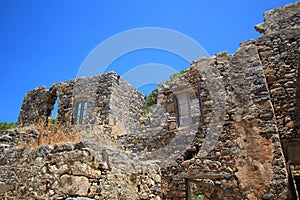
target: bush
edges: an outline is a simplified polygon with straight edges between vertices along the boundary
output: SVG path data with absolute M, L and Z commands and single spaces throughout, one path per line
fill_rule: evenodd
M 157 88 L 153 90 L 149 95 L 145 95 L 143 105 L 143 113 L 146 117 L 150 112 L 150 109 L 154 107 L 157 103 L 158 94 L 158 90 Z
M 145 95 L 143 105 L 143 114 L 144 116 L 148 116 L 150 114 L 150 110 L 157 104 L 158 93 L 158 89 L 157 88 L 153 90 L 149 95 Z M 169 84 L 173 81 L 178 79 L 184 75 L 187 71 L 188 70 L 182 70 L 178 72 L 171 75 L 170 80 L 168 80 L 164 83 Z
M 171 82 L 176 80 L 182 77 L 182 75 L 186 73 L 188 70 L 182 70 L 178 72 L 177 72 L 170 76 L 170 79 L 165 82 L 165 84 L 170 84 Z
M 9 129 L 16 127 L 16 123 L 14 122 L 8 123 L 4 122 L 0 122 L 0 134 Z

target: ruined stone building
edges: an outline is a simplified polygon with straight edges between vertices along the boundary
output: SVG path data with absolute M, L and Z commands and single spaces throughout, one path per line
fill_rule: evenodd
M 23 132 L 19 130 L 9 131 L 0 138 L 3 149 L 0 160 L 0 198 L 12 199 L 183 199 L 299 199 L 300 189 L 300 80 L 300 3 L 296 2 L 264 13 L 264 23 L 255 26 L 256 30 L 263 34 L 259 38 L 241 43 L 235 54 L 231 55 L 225 52 L 191 62 L 189 69 L 181 76 L 158 86 L 158 98 L 157 105 L 147 117 L 142 114 L 143 95 L 113 72 L 90 77 L 80 78 L 52 85 L 50 89 L 39 86 L 25 95 L 18 121 L 19 127 L 25 127 L 41 120 L 49 120 L 56 101 L 58 105 L 56 122 L 67 127 L 75 126 L 83 136 L 84 141 L 74 144 L 69 143 L 56 147 L 46 146 L 35 149 L 13 149 L 13 139 Z M 106 141 L 112 142 L 117 146 L 113 147 L 105 146 Z
M 140 112 L 144 96 L 133 87 L 124 81 L 115 73 L 108 73 L 90 77 L 80 78 L 65 82 L 57 83 L 51 86 L 49 90 L 44 87 L 38 87 L 26 94 L 21 110 L 18 121 L 19 125 L 24 126 L 40 120 L 44 120 L 48 121 L 56 101 L 58 101 L 57 122 L 66 126 L 77 125 L 86 132 L 95 133 L 90 137 L 97 137 L 97 135 L 106 136 L 109 138 L 112 133 L 116 138 L 121 132 L 131 133 L 131 130 L 135 130 L 139 124 Z

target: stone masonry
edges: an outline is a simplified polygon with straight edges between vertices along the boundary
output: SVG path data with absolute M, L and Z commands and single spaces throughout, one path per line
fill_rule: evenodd
M 219 53 L 209 58 L 201 58 L 191 63 L 189 69 L 180 76 L 173 78 L 158 86 L 158 98 L 157 105 L 147 117 L 142 115 L 143 95 L 116 74 L 112 72 L 91 77 L 80 78 L 52 85 L 48 91 L 45 87 L 38 87 L 26 94 L 19 117 L 17 129 L 5 132 L 0 138 L 0 146 L 2 150 L 0 156 L 0 198 L 5 199 L 178 199 L 250 199 L 299 199 L 300 185 L 300 142 L 300 77 L 300 1 L 264 13 L 264 23 L 255 26 L 256 30 L 263 34 L 259 38 L 241 43 L 235 54 L 231 55 L 226 52 Z M 16 148 L 18 138 L 35 123 L 40 120 L 49 121 L 55 102 L 59 102 L 56 123 L 68 127 L 76 126 L 84 141 L 75 144 L 69 143 L 53 147 L 48 145 L 33 149 L 24 149 Z M 108 142 L 114 146 L 107 147 Z
M 76 144 L 67 143 L 59 147 L 44 146 L 36 149 L 27 149 L 9 150 L 7 154 L 15 156 L 6 156 L 1 158 L 1 172 L 0 174 L 1 180 L 7 180 L 4 185 L 1 181 L 1 199 L 78 199 L 97 199 L 144 199 L 149 196 L 153 199 L 160 199 L 159 195 L 161 191 L 161 177 L 158 166 L 150 163 L 142 162 L 137 161 L 134 156 L 118 150 L 105 147 L 100 147 L 92 143 L 85 142 L 81 142 Z
M 85 139 L 89 140 L 92 139 L 97 141 L 103 139 L 108 140 L 115 139 L 136 129 L 139 127 L 139 121 L 141 114 L 141 105 L 144 96 L 133 87 L 121 79 L 114 73 L 108 73 L 90 77 L 80 78 L 65 82 L 56 83 L 51 86 L 49 90 L 44 87 L 38 87 L 26 94 L 21 110 L 17 124 L 23 126 L 42 120 L 48 121 L 56 101 L 58 101 L 58 110 L 56 119 L 56 123 L 61 124 L 65 126 L 69 126 L 78 124 L 75 120 L 77 113 L 77 102 L 87 102 L 88 107 L 85 122 L 79 125 L 78 129 L 84 132 Z

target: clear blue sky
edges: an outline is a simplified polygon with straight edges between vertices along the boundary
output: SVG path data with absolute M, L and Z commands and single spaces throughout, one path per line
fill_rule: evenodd
M 263 21 L 263 12 L 296 1 L 284 0 L 274 0 L 270 1 L 252 0 L 219 1 L 213 0 L 208 1 L 190 0 L 183 1 L 165 0 L 131 0 L 125 1 L 109 0 L 88 0 L 84 1 L 68 0 L 53 0 L 49 1 L 43 0 L 0 0 L 0 16 L 1 72 L 2 76 L 0 80 L 1 101 L 0 108 L 0 121 L 13 122 L 17 119 L 25 93 L 35 87 L 45 85 L 48 89 L 53 83 L 75 78 L 80 65 L 85 58 L 98 44 L 114 34 L 130 29 L 142 27 L 161 27 L 175 30 L 185 34 L 194 39 L 205 48 L 210 55 L 223 51 L 234 53 L 240 42 L 260 36 L 252 27 Z M 178 63 L 177 70 L 187 68 L 189 65 L 163 52 L 149 50 L 144 52 L 131 53 L 119 59 L 114 65 L 123 67 L 123 71 L 135 65 L 152 62 L 161 63 Z M 118 71 L 114 66 L 110 69 Z

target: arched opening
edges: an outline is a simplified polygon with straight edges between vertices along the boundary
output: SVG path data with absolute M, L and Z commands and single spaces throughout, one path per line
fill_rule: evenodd
M 53 106 L 53 110 L 51 111 L 50 122 L 48 123 L 52 124 L 55 124 L 57 119 L 58 108 L 59 104 L 59 91 L 56 91 L 56 98 L 55 102 Z

